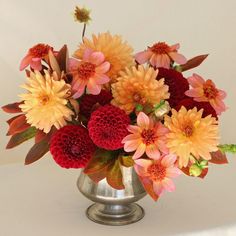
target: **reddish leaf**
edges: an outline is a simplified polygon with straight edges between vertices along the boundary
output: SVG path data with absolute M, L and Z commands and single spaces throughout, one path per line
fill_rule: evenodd
M 31 77 L 30 76 L 31 71 L 27 69 L 25 71 L 27 77 Z
M 204 168 L 206 169 L 203 169 L 201 175 L 197 177 L 204 179 L 208 173 L 208 168 Z
M 35 143 L 33 147 L 31 148 L 26 157 L 25 161 L 25 165 L 31 164 L 38 160 L 46 154 L 49 150 L 49 143 L 45 140 L 42 141 L 38 143 Z
M 35 143 L 37 143 L 41 141 L 46 138 L 47 134 L 40 130 L 37 130 L 35 137 Z
M 57 61 L 61 70 L 62 71 L 67 72 L 67 68 L 68 56 L 68 52 L 67 45 L 64 45 L 60 50 L 56 56 Z
M 20 108 L 19 109 L 19 105 L 23 103 L 24 102 L 17 102 L 15 103 L 9 104 L 2 107 L 3 111 L 4 111 L 8 113 L 18 113 L 22 112 Z
M 120 156 L 119 158 L 121 165 L 122 165 L 126 167 L 132 167 L 134 164 L 134 159 L 133 161 L 132 156 Z
M 24 131 L 30 127 L 30 125 L 26 122 L 26 118 L 25 115 L 20 115 L 20 116 L 14 119 L 10 124 L 10 125 L 7 135 L 12 135 L 23 132 Z
M 106 176 L 107 182 L 108 184 L 115 189 L 120 190 L 124 189 L 126 187 L 123 184 L 123 178 L 120 166 L 119 160 L 118 159 L 114 161 L 110 164 L 107 169 L 107 178 Z
M 188 70 L 189 70 L 198 66 L 207 58 L 208 54 L 204 55 L 200 55 L 193 58 L 189 60 L 188 60 L 186 64 L 180 66 L 182 72 Z
M 108 167 L 111 162 L 113 158 L 112 156 L 112 152 L 101 150 L 97 150 L 97 151 L 91 159 L 85 168 L 84 171 L 85 174 L 94 174 L 99 172 L 102 171 Z
M 87 175 L 96 183 L 98 183 L 105 178 L 106 178 L 107 172 L 107 168 L 104 168 L 102 171 L 92 174 Z
M 35 127 L 31 127 L 26 130 L 20 133 L 18 133 L 12 136 L 9 141 L 6 147 L 8 149 L 14 148 L 15 147 L 31 138 L 35 136 L 36 132 L 36 128 Z
M 225 153 L 223 153 L 219 150 L 215 152 L 213 152 L 211 153 L 211 157 L 212 159 L 208 161 L 215 164 L 227 164 L 228 162 L 227 158 Z
M 16 116 L 15 116 L 6 121 L 8 124 L 9 125 L 16 119 L 21 116 L 21 114 Z
M 147 178 L 142 178 L 140 175 L 139 178 L 143 186 L 147 193 L 151 196 L 154 201 L 157 201 L 159 197 L 154 191 L 153 187 L 153 183 Z

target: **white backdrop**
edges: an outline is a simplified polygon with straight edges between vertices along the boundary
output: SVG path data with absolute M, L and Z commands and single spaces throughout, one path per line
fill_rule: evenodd
M 93 33 L 103 32 L 108 30 L 112 33 L 121 35 L 138 51 L 143 49 L 148 45 L 156 41 L 165 41 L 171 44 L 179 42 L 181 46 L 180 52 L 188 58 L 201 54 L 209 53 L 210 55 L 206 62 L 194 71 L 205 77 L 214 80 L 219 88 L 226 90 L 228 94 L 226 102 L 229 109 L 220 119 L 221 125 L 222 143 L 236 143 L 235 125 L 236 109 L 236 90 L 235 86 L 236 76 L 235 64 L 236 60 L 236 0 L 138 0 L 134 1 L 120 0 L 82 0 L 78 1 L 68 0 L 0 0 L 0 99 L 1 106 L 18 100 L 17 96 L 22 90 L 17 86 L 25 82 L 24 74 L 18 71 L 20 59 L 26 54 L 28 48 L 39 42 L 48 43 L 58 50 L 64 43 L 68 44 L 71 53 L 75 50 L 81 39 L 82 26 L 73 21 L 72 13 L 74 8 L 77 4 L 86 6 L 92 10 L 92 21 L 87 29 L 86 35 L 89 36 Z M 184 221 L 188 224 L 187 231 L 197 231 L 203 229 L 219 227 L 232 227 L 222 235 L 236 235 L 236 231 L 229 231 L 235 228 L 227 225 L 236 224 L 236 208 L 235 204 L 236 194 L 235 186 L 236 174 L 236 157 L 230 156 L 230 165 L 213 167 L 210 174 L 204 183 L 198 180 L 194 180 L 181 177 L 177 185 L 177 193 L 169 194 L 160 203 L 154 204 L 149 200 L 145 200 L 147 210 L 159 210 L 160 204 L 167 204 L 167 211 L 163 211 L 158 217 L 164 217 L 159 227 L 163 226 L 165 220 L 167 227 L 158 232 L 163 232 L 159 235 L 170 235 L 166 232 L 175 233 L 174 229 L 168 231 L 168 217 L 173 225 L 178 228 L 177 222 L 184 229 Z M 4 136 L 7 131 L 5 121 L 9 116 L 0 111 L 0 164 L 7 164 L 13 162 L 23 163 L 24 157 L 32 143 L 25 144 L 11 151 L 3 150 L 8 140 Z M 42 170 L 47 177 L 56 172 L 63 180 L 63 184 L 67 181 L 66 177 L 71 173 L 70 181 L 76 176 L 78 172 L 58 169 L 48 157 L 32 166 L 36 172 Z M 6 192 L 11 192 L 6 182 L 10 177 L 17 165 L 13 165 L 6 166 L 1 176 L 1 186 L 3 185 Z M 33 171 L 22 165 L 18 172 L 24 171 L 30 175 Z M 187 218 L 183 213 L 179 213 L 178 203 L 184 203 L 182 210 L 187 212 Z M 196 210 L 196 215 L 189 212 L 191 208 Z M 200 222 L 200 214 L 204 221 L 202 228 Z M 214 198 L 214 202 L 205 202 L 204 198 L 208 201 Z M 200 207 L 203 211 L 196 209 L 196 204 Z M 5 199 L 9 199 L 9 195 L 5 194 Z M 147 219 L 143 227 L 148 226 Z M 152 219 L 152 212 L 147 216 Z M 156 225 L 149 223 L 149 228 Z M 173 217 L 179 218 L 176 223 Z M 12 215 L 8 212 L 9 220 Z M 206 210 L 202 208 L 211 206 Z M 168 209 L 168 204 L 173 207 Z M 47 168 L 44 172 L 42 167 Z M 180 229 L 175 231 L 181 233 Z M 26 192 L 30 193 L 30 188 Z M 188 76 L 192 71 L 187 73 Z

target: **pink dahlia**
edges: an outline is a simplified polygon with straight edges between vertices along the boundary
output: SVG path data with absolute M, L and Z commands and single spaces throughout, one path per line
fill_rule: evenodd
M 226 107 L 223 101 L 223 100 L 226 96 L 226 92 L 222 91 L 224 90 L 217 89 L 213 81 L 209 79 L 205 81 L 202 77 L 196 74 L 193 74 L 192 76 L 188 78 L 188 81 L 192 88 L 185 92 L 186 95 L 193 98 L 195 101 L 200 102 L 209 102 L 211 106 L 215 109 L 215 110 L 218 116 L 219 115 L 226 110 Z
M 175 186 L 171 178 L 175 178 L 179 176 L 182 172 L 177 168 L 175 164 L 176 160 L 176 156 L 171 154 L 170 154 L 168 155 L 161 156 L 159 160 L 141 159 L 135 160 L 135 164 L 134 166 L 135 170 L 140 177 L 141 177 L 141 181 L 144 183 L 146 182 L 150 182 L 151 186 L 152 186 L 153 190 L 157 196 L 161 196 L 165 190 L 166 191 L 171 192 L 175 190 Z
M 169 88 L 170 98 L 167 100 L 172 108 L 176 106 L 182 100 L 187 97 L 185 94 L 185 92 L 189 89 L 189 85 L 187 79 L 185 79 L 181 73 L 175 70 L 171 69 L 159 68 L 158 71 L 157 80 L 164 78 L 164 82 Z
M 92 113 L 88 125 L 89 134 L 94 143 L 99 147 L 109 150 L 115 150 L 123 147 L 122 140 L 128 133 L 127 127 L 130 123 L 130 119 L 128 115 L 124 111 L 119 108 L 112 105 L 106 105 L 99 108 Z
M 159 42 L 154 44 L 146 50 L 138 53 L 135 56 L 136 61 L 140 64 L 143 64 L 147 62 L 151 64 L 152 66 L 157 68 L 162 67 L 169 69 L 171 64 L 171 63 L 176 62 L 180 64 L 183 64 L 187 62 L 187 59 L 181 54 L 179 54 L 177 50 L 178 50 L 180 46 L 181 45 L 177 44 L 170 46 L 164 42 Z
M 76 98 L 80 97 L 84 92 L 86 87 L 88 93 L 90 94 L 97 95 L 101 92 L 102 86 L 103 84 L 107 83 L 111 79 L 105 74 L 109 71 L 110 67 L 110 63 L 106 61 L 104 56 L 103 53 L 99 52 L 94 52 L 90 49 L 86 49 L 84 53 L 82 61 L 72 60 L 70 62 L 70 69 L 73 76 L 72 87 L 74 93 L 73 97 Z
M 216 118 L 218 118 L 216 112 L 212 106 L 211 106 L 209 102 L 197 102 L 195 101 L 191 98 L 186 98 L 179 102 L 179 103 L 174 109 L 177 111 L 179 111 L 183 105 L 187 110 L 192 109 L 195 107 L 199 110 L 203 109 L 202 117 L 207 117 L 205 116 L 211 115 Z
M 128 131 L 131 133 L 122 140 L 122 143 L 124 143 L 124 150 L 127 152 L 131 152 L 135 151 L 134 156 L 133 154 L 133 159 L 138 159 L 146 152 L 147 157 L 157 160 L 161 157 L 160 151 L 164 153 L 168 153 L 168 150 L 166 146 L 166 134 L 168 133 L 168 129 L 163 126 L 161 122 L 155 122 L 144 113 L 140 112 L 137 117 L 137 126 L 133 125 L 128 125 Z
M 87 118 L 89 118 L 93 110 L 97 103 L 98 104 L 104 106 L 104 105 L 109 104 L 112 99 L 112 95 L 109 91 L 102 89 L 100 93 L 98 95 L 86 94 L 81 98 L 80 103 L 80 113 L 86 117 Z
M 40 44 L 42 43 L 38 44 L 29 49 L 28 53 L 27 54 L 22 60 L 20 66 L 20 70 L 24 70 L 29 64 L 32 69 L 40 71 L 42 70 L 42 60 L 48 60 L 48 55 L 50 50 L 53 51 L 53 48 L 50 46 L 46 44 Z
M 53 136 L 50 143 L 50 151 L 53 157 L 57 164 L 64 168 L 84 168 L 92 156 L 96 148 L 96 147 L 90 138 L 87 129 L 81 126 L 77 125 L 67 125 L 57 131 Z

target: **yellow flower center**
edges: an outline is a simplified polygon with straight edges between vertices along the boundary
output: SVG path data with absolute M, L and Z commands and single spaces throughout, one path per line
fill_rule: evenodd
M 151 47 L 150 48 L 151 51 L 156 54 L 165 54 L 169 52 L 170 52 L 170 47 L 164 42 L 159 42 L 157 43 L 156 43 Z
M 163 166 L 162 166 L 160 162 L 159 163 L 155 163 L 148 167 L 147 172 L 149 173 L 150 177 L 153 181 L 159 181 L 163 180 L 166 176 L 166 168 Z
M 96 73 L 95 72 L 96 66 L 93 64 L 89 62 L 84 62 L 80 64 L 78 68 L 78 72 L 79 78 L 83 80 L 87 80 L 92 76 Z
M 218 96 L 218 90 L 215 88 L 214 84 L 212 84 L 211 80 L 207 80 L 205 84 L 203 86 L 204 95 L 209 99 L 213 99 L 216 98 L 217 94 Z
M 48 55 L 49 50 L 52 49 L 49 45 L 42 44 L 38 44 L 34 46 L 35 47 L 30 48 L 29 52 L 31 56 L 39 58 L 46 57 L 44 56 Z
M 45 94 L 46 95 L 41 95 L 39 98 L 39 103 L 42 105 L 47 105 L 49 103 L 50 97 L 49 96 Z
M 139 104 L 144 105 L 146 103 L 146 99 L 145 98 L 141 98 L 143 97 L 138 93 L 134 93 L 133 96 L 134 103 L 135 102 Z
M 194 128 L 193 124 L 189 122 L 190 123 L 185 124 L 182 128 L 182 129 L 184 136 L 189 137 L 193 135 L 194 129 Z
M 142 140 L 144 144 L 149 145 L 154 143 L 156 139 L 155 133 L 153 129 L 144 129 L 141 134 Z

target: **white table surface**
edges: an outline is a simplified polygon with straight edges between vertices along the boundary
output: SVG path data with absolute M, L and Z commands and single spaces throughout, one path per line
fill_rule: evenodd
M 84 235 L 88 236 L 93 235 L 99 236 L 118 235 L 153 235 L 157 236 L 174 235 L 193 235 L 236 236 L 236 192 L 235 188 L 236 172 L 236 157 L 230 156 L 230 165 L 226 166 L 213 166 L 207 178 L 203 181 L 196 179 L 182 176 L 176 181 L 177 189 L 174 193 L 169 193 L 165 195 L 156 203 L 147 197 L 140 201 L 146 212 L 145 218 L 136 224 L 119 227 L 102 226 L 92 222 L 87 219 L 84 213 L 85 209 L 89 206 L 90 202 L 79 193 L 76 187 L 76 181 L 79 174 L 79 170 L 65 170 L 57 167 L 49 155 L 32 166 L 23 166 L 23 164 L 15 164 L 0 166 L 0 236 L 40 236 L 44 235 L 49 236 L 73 236 Z

